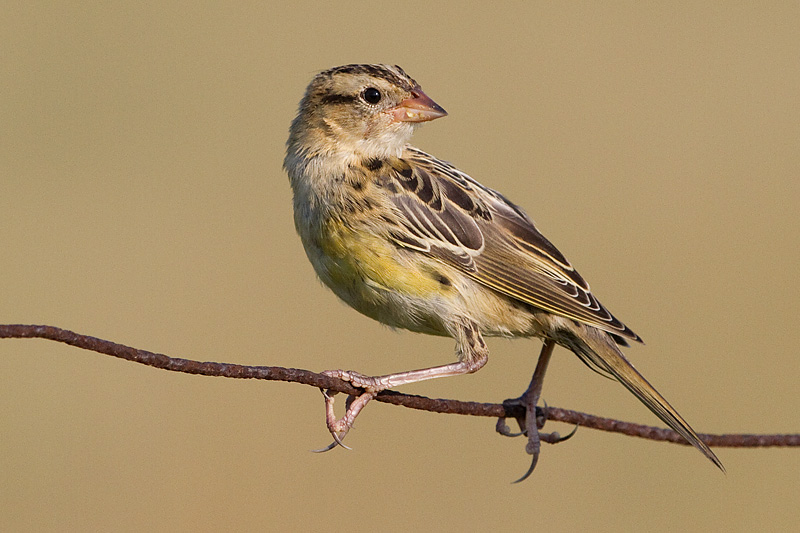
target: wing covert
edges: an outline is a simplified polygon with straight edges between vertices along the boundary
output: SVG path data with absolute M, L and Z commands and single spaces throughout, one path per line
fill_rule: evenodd
M 401 228 L 391 234 L 398 245 L 418 250 L 458 268 L 480 283 L 510 297 L 552 313 L 594 326 L 616 336 L 641 341 L 639 337 L 611 314 L 591 293 L 589 286 L 556 247 L 543 236 L 524 212 L 500 194 L 485 187 L 447 163 L 408 146 L 403 158 L 394 159 L 384 166 L 390 180 L 400 186 L 385 185 L 401 217 Z

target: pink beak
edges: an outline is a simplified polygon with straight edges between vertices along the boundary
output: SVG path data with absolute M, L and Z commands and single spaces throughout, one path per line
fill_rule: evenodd
M 397 106 L 386 111 L 392 116 L 395 122 L 423 122 L 446 116 L 447 112 L 424 93 L 418 85 L 412 91 L 412 97 L 404 100 Z

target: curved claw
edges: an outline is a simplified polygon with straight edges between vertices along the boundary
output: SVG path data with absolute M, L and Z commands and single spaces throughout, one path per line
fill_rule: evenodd
M 539 454 L 538 441 L 546 442 L 550 444 L 554 444 L 566 441 L 576 434 L 579 426 L 577 424 L 570 433 L 562 437 L 557 432 L 545 434 L 546 433 L 539 433 L 539 438 L 530 442 L 526 448 L 532 456 L 532 460 L 531 465 L 528 470 L 523 476 L 512 483 L 515 484 L 523 481 L 531 475 L 537 465 Z M 530 445 L 534 443 L 534 447 Z
M 346 412 L 342 418 L 337 419 L 334 410 L 334 397 L 337 392 L 324 389 L 320 389 L 325 399 L 326 413 L 326 425 L 335 442 L 325 448 L 315 451 L 320 452 L 328 451 L 336 446 L 340 446 L 348 450 L 352 449 L 342 443 L 344 438 L 353 426 L 353 422 L 365 405 L 377 396 L 378 391 L 367 391 L 357 396 L 348 396 L 345 406 Z
M 348 450 L 351 450 L 351 448 L 343 444 L 340 440 L 338 441 L 335 440 L 334 442 L 322 449 L 310 450 L 313 453 L 323 453 L 331 450 L 338 446 L 340 446 Z
M 563 442 L 569 439 L 576 434 L 577 431 L 579 427 L 579 424 L 576 424 L 575 428 L 568 434 L 564 437 L 560 437 L 556 442 L 556 443 L 561 442 Z
M 557 432 L 542 434 L 540 434 L 540 440 L 541 440 L 550 444 L 556 444 L 565 441 L 569 439 L 576 434 L 577 430 L 579 426 L 577 425 L 570 433 L 563 437 Z
M 316 453 L 320 453 L 328 451 L 339 446 L 351 451 L 351 448 L 343 444 L 342 440 L 346 435 L 350 428 L 347 423 L 342 420 L 336 420 L 333 408 L 335 391 L 332 395 L 329 390 L 320 389 L 325 399 L 326 409 L 326 424 L 329 431 L 335 441 L 328 446 L 318 450 L 311 450 Z M 350 396 L 346 404 L 348 409 L 352 400 Z M 340 428 L 343 424 L 344 428 Z
M 527 479 L 532 473 L 537 465 L 539 454 L 535 453 L 532 457 L 532 461 L 530 466 L 526 473 L 521 477 L 511 483 L 514 484 L 519 483 Z
M 343 447 L 342 448 L 349 450 L 353 449 L 343 444 L 342 440 L 346 435 L 347 431 L 344 431 L 341 437 L 340 437 L 338 433 L 334 432 L 331 432 L 332 435 L 334 439 L 334 443 L 331 444 L 336 445 Z

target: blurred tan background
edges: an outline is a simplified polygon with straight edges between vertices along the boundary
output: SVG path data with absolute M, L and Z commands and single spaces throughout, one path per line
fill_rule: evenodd
M 340 304 L 315 278 L 293 229 L 289 183 L 281 168 L 286 132 L 307 82 L 320 69 L 351 62 L 387 62 L 401 64 L 451 116 L 421 128 L 414 144 L 452 162 L 521 205 L 589 281 L 600 299 L 648 342 L 626 353 L 700 432 L 799 433 L 800 199 L 800 4 L 793 2 L 525 4 L 497 7 L 372 1 L 331 5 L 170 2 L 155 5 L 94 3 L 39 7 L 20 2 L 5 6 L 0 28 L 3 53 L 0 107 L 0 322 L 49 324 L 177 357 L 312 369 L 347 368 L 381 374 L 452 361 L 453 341 L 388 330 Z M 724 476 L 693 449 L 581 429 L 569 443 L 547 447 L 531 480 L 511 486 L 529 465 L 523 442 L 495 435 L 493 420 L 421 413 L 381 404 L 368 406 L 348 440 L 353 452 L 308 453 L 328 443 L 320 392 L 299 385 L 206 378 L 165 372 L 42 340 L 1 340 L 0 530 L 410 530 L 788 530 L 799 520 L 800 449 L 716 450 L 729 472 Z M 652 425 L 658 421 L 623 388 L 592 373 L 572 355 L 559 348 L 544 385 L 548 404 Z M 535 363 L 539 342 L 490 340 L 490 364 L 475 375 L 403 387 L 404 392 L 481 401 L 500 401 L 523 391 Z

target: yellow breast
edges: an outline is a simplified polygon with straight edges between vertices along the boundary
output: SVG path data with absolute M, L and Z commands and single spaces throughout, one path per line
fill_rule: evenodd
M 426 297 L 441 291 L 440 284 L 431 277 L 430 272 L 425 270 L 424 266 L 428 261 L 415 261 L 401 255 L 396 247 L 384 238 L 341 226 L 335 227 L 329 223 L 327 236 L 319 241 L 322 267 L 333 289 L 347 287 L 357 292 L 367 291 L 364 297 L 372 300 L 375 296 L 371 292 L 382 289 L 411 296 Z

